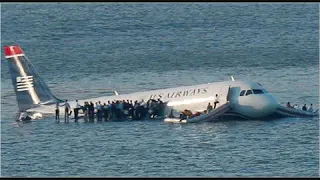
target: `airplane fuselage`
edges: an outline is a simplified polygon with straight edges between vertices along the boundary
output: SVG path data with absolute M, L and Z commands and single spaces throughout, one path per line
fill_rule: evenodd
M 82 106 L 86 102 L 92 102 L 94 103 L 99 101 L 103 104 L 104 103 L 120 100 L 129 100 L 141 102 L 146 102 L 150 99 L 161 100 L 164 102 L 168 102 L 168 106 L 178 111 L 182 111 L 186 109 L 193 111 L 191 112 L 204 111 L 207 107 L 208 103 L 214 104 L 215 96 L 217 93 L 219 102 L 217 108 L 227 102 L 227 96 L 229 87 L 233 88 L 231 92 L 232 100 L 232 108 L 231 112 L 235 115 L 244 116 L 250 118 L 261 118 L 273 113 L 279 105 L 272 94 L 266 92 L 262 86 L 256 83 L 248 81 L 225 81 L 223 82 L 219 82 L 190 86 L 186 86 L 140 92 L 110 96 L 106 96 L 94 98 L 79 100 L 78 101 Z M 55 103 L 50 105 L 42 105 L 36 108 L 30 109 L 27 111 L 32 112 L 55 113 Z M 252 94 L 245 96 L 239 96 L 239 93 L 243 90 L 252 90 L 257 89 L 263 91 L 263 94 Z M 75 100 L 73 101 L 68 101 L 72 110 L 76 105 Z M 169 113 L 169 108 L 166 108 L 165 114 Z M 59 104 L 65 104 L 63 102 Z M 65 112 L 63 110 L 59 112 Z

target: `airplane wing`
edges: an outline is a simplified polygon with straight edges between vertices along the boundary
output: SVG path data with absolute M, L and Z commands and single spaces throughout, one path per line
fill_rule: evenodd
M 290 117 L 303 117 L 305 116 L 310 117 L 317 116 L 319 115 L 318 111 L 314 112 L 310 112 L 299 109 L 291 108 L 286 107 L 281 105 L 277 110 L 276 113 L 277 114 L 281 116 Z

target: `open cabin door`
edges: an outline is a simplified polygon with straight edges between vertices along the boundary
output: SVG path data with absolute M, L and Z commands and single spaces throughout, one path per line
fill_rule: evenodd
M 225 86 L 221 87 L 220 91 L 218 95 L 218 97 L 220 104 L 221 105 L 226 103 L 228 98 L 229 90 L 230 86 L 228 85 L 229 86 Z
M 240 90 L 240 87 L 234 87 L 230 86 L 228 90 L 227 101 L 228 101 L 230 102 L 230 106 L 233 107 L 233 105 L 237 104 L 238 103 L 238 99 Z
M 226 86 L 225 86 L 221 88 L 219 96 L 219 100 L 221 104 L 224 104 L 228 101 L 232 104 L 236 103 L 238 100 L 239 93 L 240 89 L 239 87 L 233 87 L 230 85 Z

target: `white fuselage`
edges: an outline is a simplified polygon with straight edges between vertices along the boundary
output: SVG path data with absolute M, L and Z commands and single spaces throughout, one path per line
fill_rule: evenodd
M 93 102 L 94 104 L 99 101 L 103 104 L 109 101 L 124 100 L 129 100 L 141 102 L 142 101 L 146 102 L 150 99 L 154 99 L 156 100 L 160 99 L 164 102 L 168 102 L 168 106 L 178 111 L 181 111 L 185 109 L 191 110 L 193 112 L 206 110 L 208 103 L 214 104 L 215 95 L 218 94 L 218 99 L 220 103 L 216 106 L 218 107 L 226 103 L 229 86 L 233 89 L 230 92 L 231 99 L 230 100 L 232 107 L 231 113 L 236 115 L 243 116 L 250 118 L 260 118 L 265 117 L 275 112 L 279 105 L 279 104 L 271 94 L 266 92 L 266 91 L 262 86 L 257 83 L 246 81 L 225 81 L 223 82 L 219 82 L 189 86 L 185 86 L 174 88 L 163 89 L 132 93 L 130 94 L 123 94 L 111 96 L 106 96 L 81 100 L 77 100 L 82 106 L 86 102 Z M 40 105 L 39 107 L 27 110 L 27 112 L 33 112 L 48 113 L 50 114 L 55 113 L 55 103 L 50 105 Z M 259 93 L 240 96 L 240 92 L 244 90 L 260 90 Z M 72 110 L 76 105 L 76 101 L 69 101 Z M 64 108 L 60 106 L 60 113 L 64 113 Z M 60 105 L 64 104 L 63 101 Z

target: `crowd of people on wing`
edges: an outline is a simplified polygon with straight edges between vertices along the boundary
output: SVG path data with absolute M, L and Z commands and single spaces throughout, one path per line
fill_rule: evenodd
M 313 104 L 309 104 L 311 105 L 307 107 L 307 106 L 308 105 L 304 104 L 301 109 L 305 111 L 312 112 L 314 112 L 313 108 Z M 300 109 L 299 105 L 295 104 L 293 107 L 290 103 L 291 102 L 287 102 L 286 108 L 287 106 L 289 108 Z
M 163 116 L 163 112 L 166 105 L 167 104 L 159 100 L 150 99 L 146 102 L 142 100 L 141 102 L 129 100 L 123 100 L 109 101 L 106 103 L 101 103 L 101 101 L 95 102 L 95 105 L 92 101 L 88 102 L 84 102 L 84 106 L 79 104 L 78 100 L 76 100 L 76 106 L 73 110 L 75 122 L 79 119 L 79 110 L 84 114 L 84 120 L 94 121 L 95 117 L 97 118 L 97 121 L 122 120 L 130 119 L 135 120 L 140 120 L 146 118 L 152 119 L 158 116 Z M 69 121 L 69 116 L 73 113 L 67 99 L 64 104 L 60 105 L 57 102 L 56 107 L 56 112 L 55 119 L 59 122 L 59 107 L 65 106 L 65 114 L 64 118 L 66 122 Z

